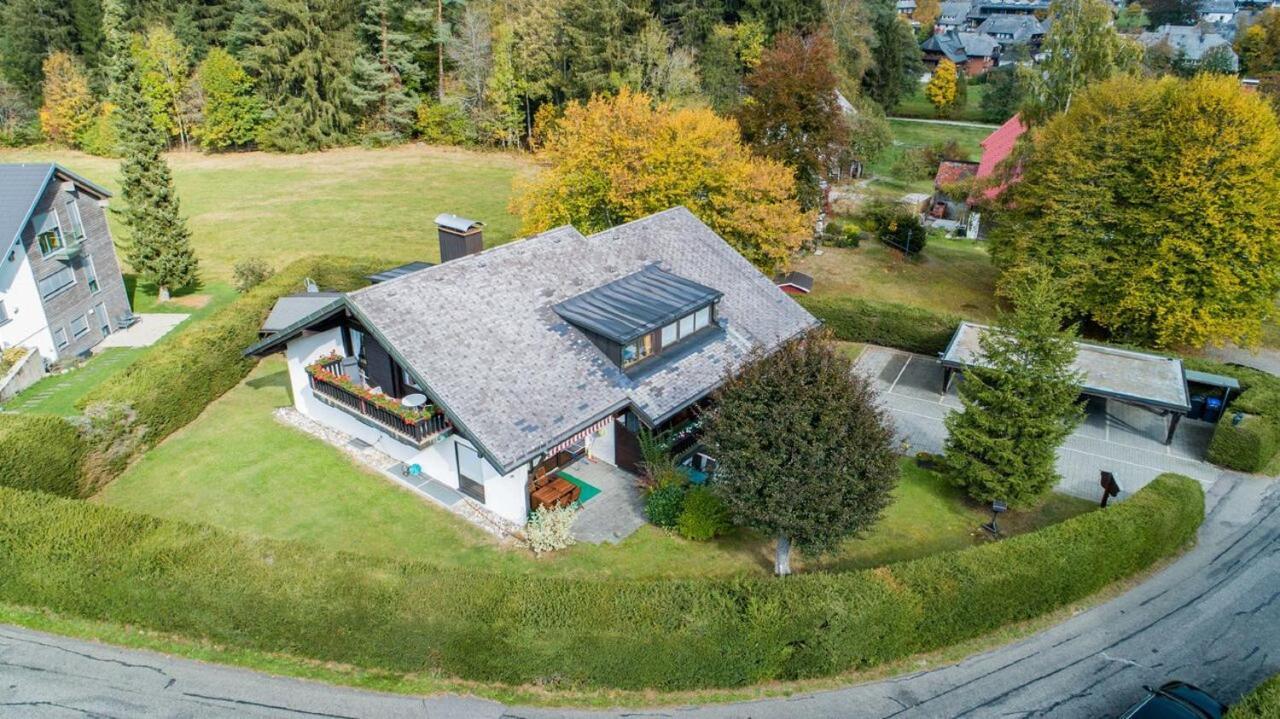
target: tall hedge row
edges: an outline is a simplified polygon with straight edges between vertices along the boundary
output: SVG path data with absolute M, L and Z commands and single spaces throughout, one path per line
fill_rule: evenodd
M 799 296 L 798 302 L 821 321 L 841 340 L 874 344 L 925 354 L 936 354 L 944 351 L 960 321 L 958 317 L 943 315 L 924 309 L 888 302 L 882 302 L 844 296 L 838 297 Z
M 1216 426 L 1206 453 L 1206 458 L 1214 464 L 1235 470 L 1254 473 L 1263 471 L 1280 448 L 1280 430 L 1274 422 L 1259 416 L 1249 415 L 1238 425 L 1233 424 L 1230 418 L 1225 418 Z
M 676 689 L 735 686 L 775 679 L 814 677 L 881 663 L 947 645 L 1073 602 L 1176 551 L 1192 538 L 1203 516 L 1203 495 L 1197 482 L 1166 474 L 1121 504 L 1028 534 L 975 548 L 863 571 L 769 579 L 649 581 L 568 579 L 466 571 L 317 550 L 302 544 L 261 539 L 41 494 L 0 489 L 0 599 L 248 648 L 402 672 L 440 672 L 474 680 L 559 686 Z
M 256 341 L 262 321 L 280 296 L 301 290 L 304 279 L 310 277 L 325 289 L 350 290 L 367 283 L 365 276 L 383 267 L 371 262 L 323 256 L 296 261 L 270 279 L 200 322 L 199 326 L 167 336 L 131 366 L 82 398 L 78 405 L 83 408 L 95 402 L 113 402 L 128 405 L 138 413 L 138 422 L 146 427 L 146 443 L 151 446 L 197 417 L 208 404 L 240 382 L 252 368 L 255 360 L 243 358 L 242 351 Z
M 25 415 L 0 413 L 0 485 L 45 492 L 68 497 L 78 497 L 81 491 L 80 473 L 86 449 L 75 427 L 65 419 L 51 415 Z

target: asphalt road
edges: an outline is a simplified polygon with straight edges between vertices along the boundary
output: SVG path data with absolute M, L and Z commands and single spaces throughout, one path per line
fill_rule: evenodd
M 1194 682 L 1230 702 L 1280 668 L 1280 483 L 1226 476 L 1210 492 L 1210 510 L 1197 547 L 1140 587 L 1037 635 L 947 667 L 817 694 L 734 705 L 615 711 L 602 713 L 509 707 L 468 697 L 418 698 L 367 693 L 47 635 L 19 628 L 0 626 L 0 717 L 405 717 L 458 718 L 625 717 L 751 718 L 834 717 L 1114 717 L 1142 694 L 1141 686 L 1176 678 Z

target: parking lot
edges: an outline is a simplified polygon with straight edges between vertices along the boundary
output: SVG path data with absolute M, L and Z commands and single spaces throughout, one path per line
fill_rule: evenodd
M 1059 450 L 1058 469 L 1062 479 L 1058 490 L 1090 499 L 1100 498 L 1099 475 L 1102 470 L 1112 471 L 1121 487 L 1122 495 L 1134 492 L 1163 472 L 1178 472 L 1200 481 L 1207 491 L 1223 471 L 1202 460 L 1213 430 L 1213 424 L 1183 418 L 1170 445 L 1164 445 L 1168 419 L 1143 408 L 1113 400 L 1089 399 L 1084 423 L 1071 435 Z M 941 452 L 946 434 L 943 419 L 949 411 L 962 407 L 955 392 L 963 377 L 953 379 L 949 393 L 942 395 L 943 369 L 937 358 L 869 345 L 856 360 L 855 368 L 873 382 L 910 452 Z

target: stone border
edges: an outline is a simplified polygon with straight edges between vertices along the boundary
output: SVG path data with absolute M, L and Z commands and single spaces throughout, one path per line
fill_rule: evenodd
M 481 504 L 464 495 L 460 501 L 451 506 L 443 504 L 435 498 L 384 469 L 397 463 L 396 459 L 369 445 L 359 446 L 352 442 L 353 436 L 319 423 L 304 415 L 293 407 L 279 407 L 272 413 L 278 422 L 308 434 L 338 449 L 358 463 L 432 503 L 462 518 L 500 540 L 510 539 L 523 540 L 523 531 L 521 527 L 489 510 Z

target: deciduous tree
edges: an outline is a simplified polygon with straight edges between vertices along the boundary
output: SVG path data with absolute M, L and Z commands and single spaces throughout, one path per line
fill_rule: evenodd
M 1042 45 L 1045 60 L 1023 71 L 1029 94 L 1022 115 L 1030 122 L 1040 122 L 1070 107 L 1073 95 L 1083 88 L 1119 74 L 1135 71 L 1141 63 L 1142 49 L 1136 42 L 1117 33 L 1112 22 L 1112 9 L 1102 0 L 1055 0 L 1050 8 L 1051 23 Z
M 188 147 L 193 120 L 198 114 L 198 94 L 192 84 L 191 67 L 191 52 L 169 29 L 157 25 L 149 28 L 144 35 L 138 37 L 131 48 L 141 75 L 143 94 L 151 108 L 153 123 L 169 138 L 177 140 L 183 148 Z
M 791 546 L 819 555 L 837 546 L 840 541 L 858 536 L 874 525 L 890 502 L 898 474 L 892 429 L 868 381 L 853 371 L 851 359 L 836 350 L 825 334 L 817 332 L 786 343 L 771 355 L 757 354 L 717 392 L 711 408 L 704 416 L 704 440 L 718 465 L 711 489 L 723 499 L 735 523 L 777 538 L 775 574 L 789 575 Z
M 1026 96 L 1026 80 L 1014 67 L 1002 66 L 986 72 L 986 86 L 980 101 L 980 106 L 984 120 L 994 123 L 1002 123 L 1017 113 Z
M 748 98 L 737 113 L 744 137 L 763 155 L 790 166 L 795 172 L 798 194 L 802 207 L 814 208 L 819 202 L 819 183 L 848 142 L 848 128 L 836 97 L 835 50 L 829 34 L 822 32 L 806 37 L 790 32 L 777 36 L 758 64 L 746 78 Z
M 43 132 L 52 141 L 73 147 L 78 146 L 81 133 L 92 123 L 97 111 L 97 104 L 90 90 L 86 73 L 78 61 L 66 52 L 54 52 L 44 61 L 43 103 L 39 111 L 40 124 Z
M 955 107 L 957 98 L 957 67 L 951 60 L 943 58 L 938 64 L 925 88 L 925 95 L 934 107 L 936 112 L 940 117 L 950 115 Z
M 1204 75 L 1186 81 L 1168 77 L 1155 81 L 1118 78 L 1083 91 L 1069 110 L 1043 126 L 1021 165 L 1021 178 L 1002 197 L 1008 204 L 992 233 L 992 258 L 1006 270 L 1030 264 L 1045 264 L 1065 285 L 1064 296 L 1072 313 L 1090 319 L 1125 341 L 1164 347 L 1198 347 L 1208 342 L 1256 343 L 1280 285 L 1280 127 L 1265 99 L 1242 90 L 1235 79 Z
M 685 205 L 753 263 L 768 273 L 782 266 L 808 235 L 812 218 L 801 211 L 794 199 L 794 179 L 790 170 L 778 162 L 756 156 L 741 143 L 737 124 L 702 108 L 675 109 L 625 89 L 613 97 L 598 96 L 586 103 L 570 103 L 548 130 L 537 157 L 546 167 L 539 176 L 523 186 L 511 208 L 524 219 L 524 231 L 537 232 L 568 223 L 586 233 L 594 232 L 677 205 Z
M 970 497 L 983 502 L 1004 501 L 1011 505 L 1031 504 L 1056 484 L 1056 450 L 1080 422 L 1083 414 L 1078 398 L 1081 379 L 1072 368 L 1076 354 L 1073 333 L 1062 331 L 1062 294 L 1045 269 L 1030 268 L 1006 280 L 1006 292 L 1015 309 L 1003 315 L 994 330 L 984 332 L 979 339 L 981 360 L 966 370 L 958 390 L 963 409 L 949 413 L 945 420 L 948 433 L 945 448 L 944 471 L 952 483 L 964 489 Z
M 1280 71 L 1280 9 L 1268 8 L 1260 13 L 1254 22 L 1238 34 L 1235 48 L 1239 57 L 1241 66 L 1244 71 L 1253 75 L 1269 72 Z
M 201 122 L 194 130 L 196 137 L 205 149 L 222 150 L 247 146 L 253 143 L 262 120 L 263 102 L 254 91 L 254 82 L 237 60 L 226 50 L 215 47 L 209 51 L 197 72 L 198 84 L 203 95 L 203 113 Z

